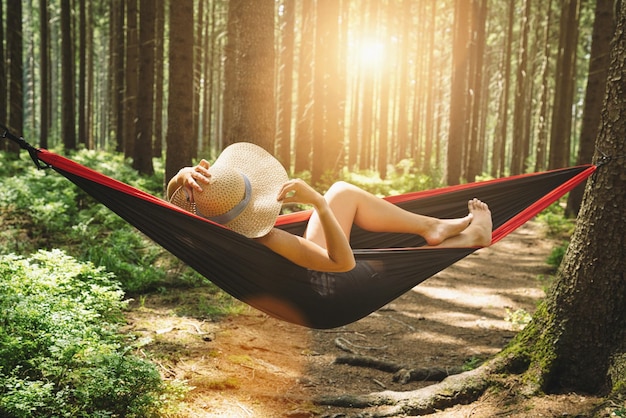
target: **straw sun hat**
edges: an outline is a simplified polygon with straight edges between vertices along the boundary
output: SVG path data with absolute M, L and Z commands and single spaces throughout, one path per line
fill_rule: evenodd
M 209 184 L 202 184 L 202 192 L 193 191 L 193 203 L 191 203 L 186 189 L 181 186 L 171 195 L 170 202 L 186 210 L 225 226 L 249 238 L 256 238 L 266 235 L 273 227 L 282 205 L 276 198 L 283 184 L 288 181 L 288 176 L 281 163 L 261 147 L 251 143 L 239 142 L 226 147 L 209 169 L 211 175 Z

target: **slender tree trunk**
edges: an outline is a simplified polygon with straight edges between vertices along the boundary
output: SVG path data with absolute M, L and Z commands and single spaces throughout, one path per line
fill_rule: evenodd
M 192 149 L 191 144 L 193 133 L 193 78 L 189 76 L 193 71 L 193 53 L 194 43 L 193 20 L 194 13 L 193 0 L 178 0 L 170 2 L 169 12 L 170 16 L 170 32 L 169 55 L 170 73 L 168 91 L 177 93 L 169 95 L 168 104 L 168 119 L 165 176 L 166 182 L 177 173 L 179 169 L 192 163 Z
M 552 12 L 552 0 L 548 0 L 546 10 L 546 21 L 544 30 L 543 47 L 543 53 L 541 59 L 541 84 L 539 98 L 539 117 L 537 131 L 537 144 L 535 170 L 536 172 L 545 170 L 546 166 L 546 160 L 548 144 L 548 131 L 549 109 L 548 103 L 549 81 L 548 77 L 549 71 L 550 43 L 550 32 Z
M 521 20 L 521 38 L 519 50 L 518 63 L 516 79 L 515 99 L 511 161 L 511 175 L 521 174 L 524 170 L 524 166 L 528 155 L 528 145 L 525 140 L 527 134 L 525 121 L 528 110 L 527 97 L 527 75 L 529 75 L 528 64 L 528 39 L 530 31 L 530 0 L 523 0 L 523 7 L 524 11 Z
M 203 72 L 204 56 L 207 53 L 203 35 L 205 23 L 205 15 L 204 11 L 205 5 L 205 0 L 199 0 L 197 3 L 197 12 L 195 12 L 195 41 L 196 48 L 194 48 L 194 70 L 193 74 L 194 84 L 194 103 L 193 107 L 194 111 L 194 135 L 194 140 L 192 144 L 192 151 L 195 159 L 198 157 L 198 153 L 202 146 L 200 119 L 201 113 L 201 93 L 202 91 L 201 80 Z
M 112 89 L 111 96 L 111 102 L 112 128 L 115 133 L 116 152 L 122 152 L 124 144 L 124 121 L 125 117 L 124 106 L 124 91 L 125 87 L 124 83 L 125 55 L 125 33 L 124 29 L 125 15 L 125 4 L 124 0 L 111 0 L 111 67 Z
M 598 132 L 602 107 L 606 89 L 605 88 L 609 61 L 610 43 L 614 29 L 615 23 L 613 10 L 614 0 L 597 0 L 594 20 L 590 61 L 589 62 L 589 72 L 583 114 L 578 159 L 578 164 L 589 163 L 593 157 L 595 140 Z M 570 192 L 566 209 L 568 215 L 573 217 L 577 215 L 582 201 L 584 184 Z
M 573 94 L 576 70 L 575 65 L 578 34 L 580 0 L 564 0 L 562 6 L 562 13 L 560 27 L 559 54 L 557 60 L 556 84 L 554 93 L 555 101 L 553 108 L 549 158 L 549 168 L 553 169 L 568 166 L 570 161 L 570 153 Z
M 318 183 L 326 172 L 336 172 L 338 159 L 342 156 L 343 137 L 339 132 L 342 113 L 338 107 L 339 101 L 336 95 L 341 88 L 339 81 L 338 66 L 339 12 L 340 3 L 334 0 L 318 0 L 317 5 L 316 38 L 314 76 L 313 128 L 314 132 L 313 142 L 312 183 Z
M 438 133 L 437 125 L 441 117 L 437 117 L 435 109 L 441 87 L 438 83 L 431 82 L 425 87 L 426 100 L 424 113 L 425 119 L 425 136 L 426 140 L 421 165 L 423 172 L 429 174 L 432 172 L 433 154 L 435 154 L 435 163 L 437 167 L 440 155 L 439 149 L 440 137 Z M 425 43 L 427 50 L 426 56 L 431 80 L 439 79 L 436 75 L 439 67 L 435 62 L 435 43 L 437 27 L 436 22 L 437 13 L 436 10 L 436 5 L 433 1 L 427 9 L 428 11 L 426 29 L 427 27 Z
M 279 77 L 278 90 L 277 127 L 277 156 L 282 163 L 287 167 L 291 167 L 291 131 L 293 96 L 294 45 L 296 12 L 295 7 L 296 1 L 283 1 L 283 7 L 284 7 L 281 25 L 281 47 L 279 57 Z
M 396 145 L 393 149 L 391 157 L 395 160 L 400 160 L 407 157 L 407 153 L 409 137 L 409 89 L 407 88 L 409 84 L 409 64 L 407 59 L 401 59 L 399 65 L 398 82 L 396 86 L 396 95 L 398 102 L 397 109 L 397 124 L 395 128 L 395 136 L 394 140 Z M 402 28 L 400 40 L 400 51 L 399 55 L 402 57 L 410 57 L 411 45 L 410 37 L 412 20 L 411 7 L 411 2 L 408 0 L 402 0 L 398 13 Z
M 472 76 L 472 86 L 471 129 L 469 137 L 468 162 L 466 180 L 473 183 L 478 175 L 482 174 L 483 168 L 483 139 L 481 134 L 483 107 L 483 79 L 485 70 L 483 65 L 486 39 L 487 0 L 474 0 L 474 18 L 473 54 L 474 70 Z
M 78 46 L 78 110 L 77 114 L 78 120 L 78 135 L 77 139 L 80 144 L 86 145 L 88 141 L 88 126 L 87 121 L 88 117 L 87 110 L 87 95 L 86 84 L 87 76 L 86 71 L 87 65 L 87 27 L 86 4 L 85 0 L 78 0 L 79 11 L 78 28 L 79 39 Z
M 513 36 L 513 28 L 515 24 L 514 14 L 515 8 L 515 0 L 509 0 L 507 35 L 505 41 L 505 53 L 502 57 L 503 64 L 502 87 L 502 94 L 498 114 L 498 125 L 497 134 L 494 143 L 494 147 L 492 157 L 492 177 L 498 177 L 504 175 L 506 164 L 505 165 L 508 134 L 508 122 L 511 75 L 511 63 Z
M 44 149 L 48 148 L 49 116 L 49 65 L 48 24 L 48 9 L 47 0 L 39 0 L 40 26 L 40 131 L 39 146 Z M 2 40 L 0 35 L 0 59 L 2 59 L 1 46 Z M 0 96 L 3 96 L 1 85 L 0 87 Z M 2 74 L 0 74 L 0 83 L 2 79 Z M 0 114 L 0 120 L 3 120 L 2 116 Z M 0 10 L 0 17 L 2 15 Z M 2 30 L 0 26 L 0 33 Z M 1 103 L 0 107 L 3 107 Z
M 6 125 L 8 116 L 7 107 L 7 87 L 6 66 L 7 60 L 5 59 L 4 42 L 4 19 L 0 19 L 0 122 Z M 3 9 L 3 1 L 0 0 L 0 16 L 4 16 Z
M 375 75 L 371 68 L 359 65 L 361 69 L 362 92 L 360 108 L 361 114 L 360 120 L 361 126 L 361 134 L 359 144 L 359 152 L 358 167 L 363 170 L 372 167 L 372 148 L 375 141 L 376 132 L 374 128 L 375 90 Z M 366 5 L 368 12 L 364 18 L 365 20 L 366 33 L 373 34 L 376 30 L 376 23 L 379 17 L 379 6 L 378 2 L 374 0 L 369 0 Z
M 162 157 L 163 143 L 163 117 L 164 95 L 164 39 L 165 17 L 165 2 L 157 2 L 155 8 L 155 38 L 156 42 L 155 49 L 155 82 L 154 86 L 155 90 L 154 97 L 154 131 L 153 156 L 158 157 Z
M 136 138 L 132 154 L 133 160 L 133 167 L 141 173 L 149 175 L 154 173 L 152 161 L 153 152 L 152 148 L 153 140 L 154 106 L 154 89 L 155 49 L 155 12 L 153 0 L 140 0 L 139 56 L 138 87 Z
M 296 126 L 295 161 L 294 173 L 300 173 L 311 168 L 311 159 L 313 123 L 312 108 L 313 104 L 313 74 L 315 19 L 315 3 L 311 1 L 307 1 L 302 4 L 301 42 L 299 43 L 298 100 Z
M 468 51 L 469 23 L 470 9 L 468 0 L 455 0 L 454 39 L 452 57 L 452 71 L 450 117 L 450 124 L 448 138 L 447 163 L 447 171 L 446 182 L 450 185 L 456 185 L 461 181 L 464 156 L 463 144 L 466 133 L 467 118 L 466 107 L 468 93 L 467 89 Z
M 132 158 L 135 145 L 137 128 L 136 126 L 137 118 L 138 73 L 139 48 L 138 33 L 138 0 L 124 0 L 127 6 L 126 13 L 126 32 L 127 36 L 126 43 L 124 104 L 124 143 L 123 148 L 125 157 Z
M 74 75 L 74 60 L 73 60 L 71 35 L 72 31 L 71 24 L 71 9 L 69 0 L 61 0 L 61 28 L 62 50 L 61 66 L 62 82 L 62 135 L 64 146 L 66 150 L 72 150 L 76 149 L 77 142 L 76 137 L 75 114 Z

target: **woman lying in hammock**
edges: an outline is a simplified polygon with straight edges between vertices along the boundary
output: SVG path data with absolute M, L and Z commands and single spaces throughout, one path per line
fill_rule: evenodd
M 450 247 L 482 247 L 490 245 L 492 228 L 491 214 L 486 203 L 476 199 L 468 201 L 469 214 L 465 217 L 453 219 L 440 219 L 408 212 L 353 185 L 343 182 L 335 183 L 323 196 L 302 180 L 298 179 L 289 180 L 286 172 L 280 163 L 263 149 L 253 144 L 241 142 L 227 147 L 212 166 L 204 159 L 196 166 L 182 168 L 168 183 L 167 196 L 172 203 L 230 228 L 237 232 L 254 239 L 296 264 L 314 271 L 329 272 L 346 272 L 355 268 L 355 259 L 349 243 L 350 233 L 353 224 L 373 232 L 413 233 L 422 236 L 429 246 Z M 315 209 L 308 223 L 305 235 L 301 237 L 273 227 L 282 205 L 288 203 L 310 204 Z

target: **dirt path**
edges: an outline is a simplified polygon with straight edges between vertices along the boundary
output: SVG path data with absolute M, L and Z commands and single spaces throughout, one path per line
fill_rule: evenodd
M 346 393 L 367 393 L 385 390 L 408 391 L 430 384 L 426 382 L 394 383 L 390 373 L 364 368 L 334 364 L 336 357 L 349 354 L 339 346 L 347 347 L 355 353 L 413 367 L 457 367 L 483 360 L 496 353 L 515 335 L 519 326 L 544 295 L 545 277 L 550 273 L 545 261 L 553 246 L 549 240 L 542 239 L 537 224 L 529 223 L 493 247 L 481 250 L 428 280 L 381 310 L 354 324 L 328 331 L 315 331 L 278 321 L 250 308 L 240 315 L 215 323 L 173 315 L 173 305 L 164 305 L 159 297 L 148 297 L 141 308 L 133 309 L 129 315 L 129 330 L 143 336 L 146 342 L 142 352 L 159 363 L 165 378 L 185 380 L 194 388 L 187 396 L 184 408 L 178 417 L 318 417 L 349 416 L 358 412 L 312 405 L 316 396 Z M 588 408 L 595 400 L 572 395 L 510 402 L 506 394 L 488 395 L 473 405 L 458 407 L 433 415 L 439 417 L 542 416 L 549 417 L 573 416 Z

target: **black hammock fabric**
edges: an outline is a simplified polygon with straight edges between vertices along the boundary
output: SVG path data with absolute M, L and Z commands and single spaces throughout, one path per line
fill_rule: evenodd
M 311 272 L 294 264 L 260 244 L 217 224 L 189 213 L 165 201 L 99 173 L 59 155 L 45 150 L 37 150 L 37 158 L 49 165 L 232 296 L 276 318 L 311 328 L 334 328 L 356 321 L 379 309 L 426 279 L 475 251 L 478 248 L 423 248 L 424 242 L 420 237 L 406 234 L 373 233 L 355 228 L 350 239 L 359 265 L 369 273 L 365 280 L 347 279 L 328 289 L 332 275 Z M 581 166 L 413 193 L 387 198 L 391 202 L 409 211 L 444 218 L 462 217 L 467 214 L 467 200 L 476 197 L 488 203 L 493 215 L 493 244 L 538 213 L 592 174 L 596 167 L 592 165 Z M 279 216 L 276 226 L 297 234 L 303 233 L 310 211 Z

